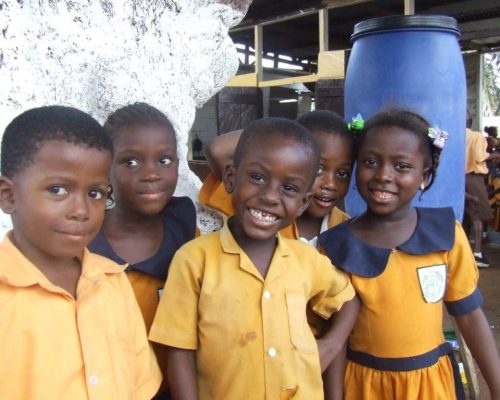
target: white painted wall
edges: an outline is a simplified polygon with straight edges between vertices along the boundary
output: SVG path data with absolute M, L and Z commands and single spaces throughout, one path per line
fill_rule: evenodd
M 189 169 L 186 160 L 188 136 L 195 114 L 195 109 L 213 96 L 238 70 L 238 54 L 228 34 L 228 29 L 244 17 L 251 0 L 102 0 L 98 1 L 76 0 L 69 1 L 51 0 L 2 0 L 0 4 L 0 133 L 16 115 L 29 108 L 52 104 L 70 105 L 88 112 L 102 122 L 110 112 L 123 105 L 137 101 L 145 101 L 165 112 L 172 121 L 178 135 L 180 159 L 180 178 L 176 194 L 189 196 L 195 201 L 201 183 Z M 218 225 L 217 219 L 201 209 L 199 223 L 203 231 L 211 230 Z M 1 215 L 0 224 L 4 230 L 9 226 L 9 219 Z

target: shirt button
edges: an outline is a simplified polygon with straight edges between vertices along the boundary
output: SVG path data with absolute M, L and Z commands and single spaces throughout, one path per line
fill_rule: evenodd
M 270 292 L 266 290 L 263 293 L 264 300 L 265 299 L 267 300 L 271 298 L 271 292 Z
M 91 375 L 88 380 L 91 385 L 97 385 L 99 383 L 99 379 L 98 379 L 97 375 Z
M 268 355 L 271 357 L 275 357 L 277 354 L 277 350 L 274 348 L 270 348 L 268 351 Z

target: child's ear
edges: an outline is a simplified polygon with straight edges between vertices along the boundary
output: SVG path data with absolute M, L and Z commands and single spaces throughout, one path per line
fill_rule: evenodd
M 5 214 L 10 214 L 14 211 L 15 207 L 15 184 L 13 180 L 4 176 L 0 176 L 0 207 Z
M 235 186 L 236 170 L 233 164 L 229 164 L 224 168 L 223 175 L 223 181 L 225 189 L 228 193 L 233 193 L 234 187 Z
M 430 168 L 425 168 L 423 172 L 422 181 L 420 188 L 422 190 L 424 190 L 427 186 L 429 180 L 430 172 Z
M 297 214 L 297 218 L 301 216 L 308 207 L 311 201 L 313 192 L 308 192 L 308 194 L 307 192 L 302 200 L 302 204 L 299 207 Z

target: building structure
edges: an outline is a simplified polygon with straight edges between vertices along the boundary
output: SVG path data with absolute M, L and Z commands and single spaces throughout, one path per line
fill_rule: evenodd
M 482 54 L 500 50 L 500 3 L 495 0 L 438 1 L 424 0 L 294 0 L 279 1 L 273 0 L 253 0 L 244 19 L 230 30 L 230 36 L 236 44 L 240 57 L 240 65 L 237 75 L 230 80 L 224 89 L 217 94 L 198 111 L 192 131 L 205 142 L 215 135 L 245 127 L 251 120 L 267 115 L 293 118 L 312 108 L 330 109 L 343 115 L 343 93 L 344 77 L 351 47 L 350 36 L 356 23 L 366 19 L 399 14 L 438 14 L 451 16 L 457 19 L 462 34 L 459 40 L 463 52 L 468 84 L 468 107 L 472 112 L 475 128 L 481 127 L 480 115 L 482 96 L 481 92 Z

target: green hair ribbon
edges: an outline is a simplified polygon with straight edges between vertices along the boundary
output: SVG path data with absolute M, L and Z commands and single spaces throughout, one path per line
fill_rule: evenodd
M 358 132 L 363 130 L 364 128 L 365 122 L 362 117 L 359 113 L 356 115 L 357 116 L 352 118 L 352 123 L 348 123 L 348 129 L 351 131 Z

